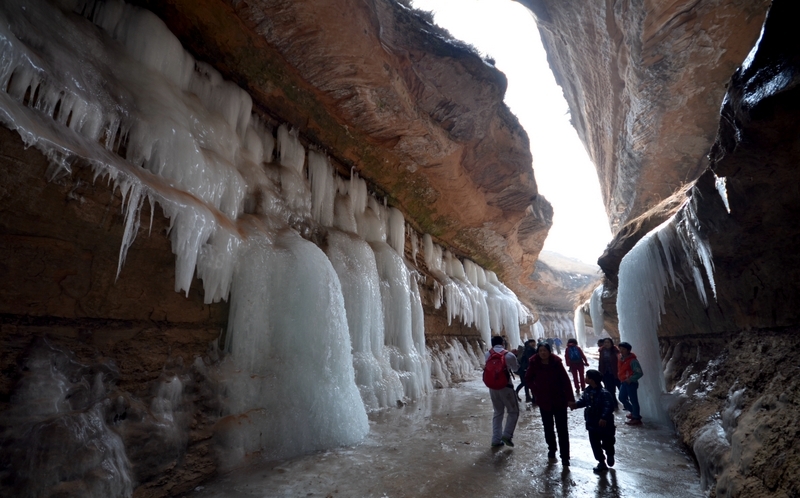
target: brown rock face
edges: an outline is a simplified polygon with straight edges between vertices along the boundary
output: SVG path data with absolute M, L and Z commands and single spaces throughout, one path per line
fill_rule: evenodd
M 125 490 L 102 487 L 115 480 L 105 473 L 117 463 L 109 455 L 119 455 L 115 440 L 125 446 L 132 472 L 130 487 L 140 485 L 135 496 L 164 496 L 188 491 L 216 471 L 210 428 L 220 410 L 218 400 L 194 362 L 215 352 L 211 346 L 226 326 L 228 303 L 204 305 L 201 283 L 195 279 L 188 297 L 174 291 L 174 257 L 165 234 L 169 224 L 160 212 L 154 215 L 152 234 L 143 226 L 116 281 L 115 277 L 123 226 L 120 193 L 113 194 L 101 178 L 96 181 L 82 168 L 73 176 L 46 183 L 47 159 L 34 149 L 25 149 L 17 133 L 0 128 L 0 270 L 0 394 L 0 418 L 5 431 L 0 448 L 3 481 L 0 494 L 14 496 L 60 492 L 70 496 L 122 496 Z M 183 386 L 170 412 L 174 423 L 166 423 L 153 412 L 160 386 L 178 382 Z M 51 417 L 45 406 L 40 413 L 27 396 L 47 398 L 56 385 L 65 393 L 48 398 L 68 403 L 67 416 Z M 51 475 L 29 475 L 19 463 L 45 457 L 53 468 Z M 68 439 L 69 428 L 87 433 L 85 438 Z
M 705 157 L 715 137 L 718 112 L 728 78 L 744 58 L 757 39 L 769 1 L 735 0 L 644 2 L 566 2 L 558 0 L 519 0 L 534 12 L 551 66 L 569 104 L 573 123 L 597 167 L 607 214 L 615 234 L 627 223 L 670 196 L 681 186 L 697 178 L 706 166 Z
M 677 401 L 670 411 L 682 438 L 695 452 L 705 484 L 715 496 L 794 496 L 800 494 L 800 482 L 795 471 L 800 460 L 797 450 L 797 404 L 794 399 L 800 295 L 797 291 L 800 198 L 796 178 L 796 165 L 800 157 L 797 124 L 800 114 L 800 49 L 793 20 L 794 3 L 774 1 L 757 48 L 732 77 L 723 100 L 716 141 L 710 151 L 710 167 L 698 177 L 694 187 L 662 203 L 636 219 L 629 220 L 600 262 L 613 285 L 620 259 L 638 239 L 677 209 L 681 199 L 691 198 L 700 226 L 698 235 L 708 241 L 713 258 L 717 298 L 704 307 L 684 270 L 683 290 L 671 288 L 665 297 L 665 310 L 658 330 L 665 367 L 665 378 Z M 724 177 L 730 209 L 728 213 L 717 189 L 717 177 Z M 671 263 L 677 268 L 688 268 L 687 256 L 679 253 Z M 710 284 L 706 281 L 706 293 L 711 296 Z
M 412 225 L 495 272 L 524 300 L 528 300 L 528 278 L 552 221 L 552 206 L 537 193 L 527 135 L 502 101 L 506 86 L 505 77 L 468 48 L 401 3 L 383 0 L 368 4 L 355 1 L 262 1 L 238 2 L 177 0 L 166 2 L 138 2 L 158 14 L 197 59 L 209 61 L 225 75 L 249 91 L 261 112 L 299 129 L 304 139 L 322 148 L 336 160 L 346 176 L 352 166 L 405 215 Z

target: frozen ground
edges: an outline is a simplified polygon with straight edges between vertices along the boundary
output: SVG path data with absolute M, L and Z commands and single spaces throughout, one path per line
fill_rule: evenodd
M 492 408 L 487 390 L 479 379 L 454 388 L 437 390 L 416 403 L 397 409 L 389 409 L 370 415 L 370 432 L 361 445 L 286 460 L 258 464 L 220 477 L 188 494 L 193 497 L 394 497 L 504 496 L 516 497 L 702 497 L 698 473 L 691 458 L 680 449 L 670 429 L 647 424 L 640 427 L 625 427 L 623 410 L 617 416 L 617 462 L 614 469 L 600 476 L 592 472 L 594 464 L 580 409 L 570 413 L 571 466 L 563 469 L 560 463 L 549 464 L 538 409 L 522 412 L 514 439 L 515 447 L 490 448 Z

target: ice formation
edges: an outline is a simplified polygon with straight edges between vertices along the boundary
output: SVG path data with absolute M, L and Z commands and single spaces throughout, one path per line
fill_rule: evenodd
M 4 496 L 52 496 L 56 494 L 97 498 L 132 496 L 136 477 L 127 453 L 146 454 L 147 466 L 154 468 L 172 466 L 185 449 L 189 436 L 190 414 L 185 408 L 184 387 L 186 380 L 170 373 L 167 367 L 156 385 L 149 405 L 118 392 L 119 371 L 113 361 L 99 357 L 100 363 L 82 364 L 72 353 L 58 348 L 45 338 L 34 342 L 21 358 L 21 374 L 10 403 L 0 416 L 0 450 L 4 463 Z M 139 444 L 144 434 L 158 442 L 158 452 Z
M 715 175 L 715 186 L 725 207 L 727 212 L 730 214 L 731 210 L 730 209 L 729 201 L 727 193 L 727 179 L 724 177 L 719 177 Z
M 546 310 L 540 312 L 540 320 L 536 323 L 541 323 L 543 337 L 548 338 L 560 337 L 565 340 L 571 337 L 575 337 L 576 332 L 575 327 L 574 317 L 573 313 L 562 311 L 554 311 Z
M 586 339 L 585 320 L 583 312 L 580 307 L 575 310 L 574 317 L 574 326 L 576 335 L 576 339 L 580 347 L 585 348 L 586 346 Z
M 604 288 L 602 284 L 594 289 L 590 299 L 590 314 L 593 326 L 594 332 L 597 337 L 601 337 L 604 330 L 603 325 L 604 321 L 603 319 L 602 296 Z
M 449 251 L 434 243 L 430 235 L 424 233 L 423 240 L 424 259 L 429 270 L 442 284 L 443 299 L 447 306 L 448 324 L 457 317 L 468 326 L 474 325 L 481 333 L 483 342 L 488 344 L 492 335 L 505 335 L 511 348 L 521 344 L 520 325 L 527 323 L 532 319 L 531 313 L 504 284 L 500 282 L 494 272 L 485 270 L 466 258 L 463 263 Z
M 366 412 L 354 379 L 353 361 L 345 305 L 338 277 L 328 258 L 318 247 L 291 230 L 283 230 L 273 240 L 252 235 L 242 252 L 234 276 L 226 348 L 231 353 L 225 382 L 229 413 L 237 418 L 231 430 L 223 430 L 219 438 L 223 449 L 223 462 L 239 462 L 248 454 L 259 452 L 270 457 L 279 457 L 358 442 L 368 431 Z
M 447 358 L 431 358 L 426 346 L 418 275 L 405 260 L 406 238 L 410 238 L 411 264 L 416 263 L 420 235 L 408 226 L 401 212 L 370 194 L 365 181 L 353 170 L 348 181 L 338 176 L 325 153 L 304 147 L 297 130 L 284 124 L 273 126 L 254 113 L 251 97 L 207 64 L 193 59 L 156 15 L 118 0 L 39 2 L 7 0 L 0 4 L 0 123 L 19 132 L 25 144 L 41 150 L 52 162 L 50 177 L 68 174 L 77 163 L 86 164 L 120 190 L 125 217 L 119 268 L 140 228 L 140 209 L 144 202 L 159 204 L 170 221 L 169 235 L 176 258 L 175 290 L 188 292 L 195 274 L 202 280 L 207 303 L 230 299 L 230 316 L 221 375 L 227 403 L 219 441 L 224 465 L 233 465 L 252 452 L 280 456 L 356 442 L 367 433 L 366 411 L 418 398 L 431 389 L 432 369 L 450 368 L 460 376 L 483 360 L 455 340 L 446 351 Z M 490 334 L 506 334 L 512 347 L 520 342 L 520 324 L 530 320 L 530 313 L 495 274 L 456 256 L 422 235 L 424 259 L 433 277 L 439 305 L 446 304 L 449 318 L 476 325 L 488 345 Z M 174 421 L 184 385 L 179 378 L 164 378 L 150 411 L 166 428 Z M 119 471 L 114 494 L 129 495 L 130 481 L 124 471 L 124 451 L 110 438 L 107 454 Z M 324 227 L 327 254 L 297 234 L 311 226 Z
M 541 339 L 546 337 L 544 327 L 540 319 L 533 324 L 533 338 L 536 339 Z
M 625 255 L 620 265 L 617 304 L 621 340 L 631 343 L 634 352 L 640 360 L 644 373 L 640 383 L 639 397 L 642 414 L 646 417 L 664 421 L 669 420 L 660 399 L 665 389 L 665 385 L 657 333 L 664 307 L 664 295 L 669 284 L 683 287 L 681 278 L 685 277 L 693 281 L 703 305 L 707 306 L 706 285 L 699 267 L 703 266 L 709 285 L 716 296 L 710 248 L 707 242 L 700 234 L 699 222 L 696 217 L 694 203 L 691 198 L 675 215 L 647 234 Z M 682 266 L 676 268 L 675 264 L 683 262 Z
M 452 338 L 441 344 L 435 343 L 431 349 L 432 367 L 432 377 L 436 388 L 450 387 L 453 383 L 466 380 L 473 377 L 475 371 L 481 368 L 484 363 L 482 355 L 476 355 L 474 351 L 482 351 L 477 343 L 466 347 L 457 339 Z

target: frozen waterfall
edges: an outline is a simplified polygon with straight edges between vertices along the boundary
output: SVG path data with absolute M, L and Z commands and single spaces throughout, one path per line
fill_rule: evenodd
M 695 214 L 694 202 L 691 198 L 675 215 L 647 234 L 624 256 L 620 265 L 617 304 L 621 340 L 630 343 L 642 366 L 644 375 L 640 381 L 639 399 L 643 416 L 666 422 L 668 418 L 660 397 L 666 391 L 657 333 L 664 309 L 664 295 L 669 285 L 683 287 L 683 279 L 692 280 L 702 302 L 707 306 L 707 300 L 704 281 L 700 268 L 704 268 L 708 284 L 715 294 L 715 287 L 711 254 L 707 241 L 701 236 L 699 223 Z M 680 260 L 689 264 L 683 266 L 675 266 Z M 687 268 L 688 274 L 683 274 L 682 268 Z
M 51 160 L 50 177 L 71 174 L 72 168 L 86 164 L 121 192 L 125 217 L 119 267 L 140 228 L 140 207 L 158 202 L 170 222 L 169 236 L 176 259 L 175 290 L 187 292 L 195 275 L 202 279 L 206 303 L 231 299 L 225 358 L 218 373 L 226 401 L 219 443 L 228 466 L 254 453 L 282 456 L 359 441 L 368 431 L 366 411 L 416 399 L 432 389 L 432 359 L 426 345 L 419 272 L 414 268 L 420 237 L 434 287 L 450 318 L 476 327 L 487 344 L 491 334 L 506 334 L 512 347 L 520 343 L 520 324 L 529 322 L 531 314 L 495 274 L 433 242 L 429 234 L 417 234 L 398 209 L 375 197 L 355 170 L 345 180 L 324 153 L 305 144 L 297 130 L 255 114 L 251 96 L 207 64 L 193 58 L 156 15 L 118 0 L 49 3 L 7 0 L 0 4 L 0 123 L 18 132 L 27 146 L 35 146 Z M 481 363 L 459 344 L 450 346 L 450 364 L 465 370 Z M 320 235 L 325 252 L 309 240 L 312 232 Z M 412 261 L 405 257 L 408 242 Z

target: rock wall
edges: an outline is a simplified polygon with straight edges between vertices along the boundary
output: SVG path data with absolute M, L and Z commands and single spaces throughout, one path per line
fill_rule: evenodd
M 699 237 L 707 240 L 713 257 L 716 298 L 703 307 L 688 270 L 693 262 L 684 254 L 673 255 L 681 286 L 668 289 L 658 331 L 666 380 L 674 402 L 670 412 L 681 437 L 697 458 L 703 482 L 712 496 L 798 496 L 796 437 L 798 416 L 795 395 L 798 309 L 797 280 L 797 214 L 800 204 L 794 173 L 800 150 L 796 132 L 800 108 L 797 77 L 800 60 L 800 46 L 793 34 L 791 2 L 774 1 L 757 47 L 745 58 L 748 48 L 739 45 L 758 31 L 750 23 L 761 16 L 765 5 L 706 2 L 695 3 L 663 27 L 674 33 L 708 21 L 703 12 L 718 20 L 737 9 L 725 22 L 742 23 L 728 35 L 742 38 L 726 41 L 726 35 L 714 42 L 718 62 L 736 53 L 742 65 L 733 75 L 712 85 L 707 79 L 721 66 L 683 81 L 666 76 L 663 83 L 651 79 L 640 95 L 652 95 L 642 109 L 660 118 L 641 129 L 651 138 L 639 149 L 642 173 L 632 172 L 627 197 L 635 208 L 621 218 L 614 239 L 601 260 L 608 292 L 603 301 L 607 318 L 616 314 L 613 303 L 620 260 L 641 237 L 691 201 L 700 223 Z M 556 70 L 564 66 L 563 81 L 573 114 L 607 98 L 601 86 L 587 86 L 599 74 L 616 73 L 621 66 L 605 58 L 600 69 L 584 65 L 567 68 L 564 53 L 584 51 L 586 37 L 574 32 L 599 34 L 601 47 L 617 47 L 608 53 L 633 53 L 640 38 L 614 28 L 597 29 L 598 22 L 577 23 L 563 43 L 551 36 L 550 57 Z M 627 120 L 628 128 L 604 120 L 586 121 L 575 123 L 594 155 L 601 178 L 608 178 L 608 150 L 618 150 L 617 158 L 625 164 L 621 146 L 604 148 L 597 139 L 635 144 L 640 119 Z M 687 141 L 682 132 L 664 125 L 668 112 L 681 90 L 693 96 L 716 99 L 705 108 L 697 101 L 687 107 L 689 128 L 696 126 L 698 141 Z M 531 2 L 543 24 L 543 34 L 559 23 L 561 8 L 546 2 Z M 641 181 L 655 163 L 669 188 Z M 645 32 L 658 25 L 656 11 L 638 12 Z M 608 12 L 607 19 L 618 19 L 621 14 L 633 15 L 625 3 Z M 689 49 L 702 47 L 703 35 L 683 38 Z M 627 93 L 638 81 L 628 69 L 622 73 Z M 682 161 L 660 149 L 665 144 L 673 144 L 676 153 L 689 154 Z M 670 179 L 675 174 L 696 182 L 684 188 Z M 652 200 L 641 204 L 641 192 L 653 190 Z M 711 283 L 703 277 L 706 294 L 712 296 Z M 606 181 L 604 194 L 609 205 L 611 189 Z M 706 150 L 688 152 L 702 141 Z M 711 129 L 705 125 L 713 116 L 717 124 Z M 722 200 L 722 184 L 731 212 Z M 644 63 L 646 59 L 636 58 L 628 64 Z M 669 35 L 660 41 L 669 48 Z M 674 59 L 687 55 L 676 50 Z M 619 215 L 609 208 L 609 218 Z
M 3 187 L 0 202 L 0 258 L 3 277 L 0 284 L 0 417 L 4 429 L 0 451 L 2 462 L 2 494 L 20 496 L 104 494 L 108 496 L 124 496 L 125 489 L 104 489 L 103 483 L 115 481 L 99 470 L 118 467 L 103 455 L 114 453 L 130 460 L 129 491 L 138 486 L 135 496 L 168 496 L 186 492 L 214 473 L 217 465 L 212 448 L 212 427 L 220 413 L 219 394 L 210 390 L 200 365 L 218 360 L 216 342 L 227 323 L 227 303 L 204 305 L 200 281 L 195 281 L 187 297 L 174 291 L 174 259 L 166 232 L 168 223 L 160 211 L 154 214 L 151 236 L 146 225 L 141 228 L 117 281 L 116 274 L 122 230 L 121 196 L 84 169 L 47 183 L 48 159 L 34 149 L 25 149 L 17 133 L 0 127 L 0 175 Z M 27 474 L 23 463 L 42 460 L 52 475 Z M 182 386 L 170 401 L 169 411 L 156 409 L 166 399 L 161 388 L 169 385 Z M 69 404 L 68 416 L 56 417 L 56 406 L 39 407 L 54 400 Z M 70 439 L 69 427 L 95 435 L 82 443 Z M 86 449 L 80 454 L 73 453 L 78 446 Z M 100 441 L 115 441 L 104 447 Z
M 665 2 L 604 1 L 587 3 L 552 0 L 519 0 L 534 12 L 551 67 L 569 105 L 573 123 L 597 168 L 607 214 L 615 234 L 626 224 L 698 177 L 706 166 L 705 157 L 715 138 L 718 112 L 728 78 L 744 58 L 758 37 L 769 0 L 685 0 Z

